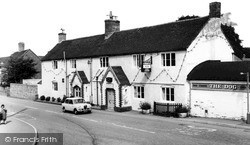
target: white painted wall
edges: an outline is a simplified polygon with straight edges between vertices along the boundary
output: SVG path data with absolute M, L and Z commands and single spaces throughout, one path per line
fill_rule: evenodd
M 246 92 L 234 91 L 224 91 L 204 90 L 191 90 L 191 115 L 203 117 L 220 118 L 237 119 L 237 120 L 242 118 L 246 119 L 246 115 L 247 111 L 246 112 L 247 104 L 247 97 Z M 209 111 L 206 115 L 205 110 Z
M 187 49 L 187 51 L 176 51 L 176 66 L 167 67 L 163 67 L 161 61 L 161 53 L 154 53 L 146 54 L 145 58 L 148 59 L 151 55 L 153 59 L 152 70 L 150 73 L 143 73 L 134 64 L 132 55 L 114 56 L 109 56 L 109 62 L 110 66 L 122 66 L 122 67 L 132 86 L 127 86 L 127 105 L 131 105 L 133 110 L 137 110 L 139 107 L 139 103 L 143 101 L 147 101 L 153 105 L 154 101 L 164 102 L 162 99 L 162 94 L 161 86 L 171 86 L 175 88 L 175 102 L 187 104 L 189 101 L 189 85 L 186 79 L 189 72 L 197 65 L 207 60 L 213 60 L 232 61 L 233 59 L 232 53 L 233 51 L 226 40 L 220 29 L 216 30 L 216 36 L 208 38 L 204 36 L 212 29 L 209 29 L 211 21 L 210 21 L 191 44 Z M 101 105 L 101 94 L 104 98 L 105 93 L 101 91 L 100 82 L 107 68 L 100 68 L 100 58 L 86 58 L 77 60 L 77 68 L 75 69 L 70 68 L 70 61 L 67 60 L 68 69 L 67 70 L 68 74 L 77 70 L 80 71 L 84 71 L 89 81 L 96 78 L 94 77 L 100 74 L 98 81 L 98 96 L 97 93 L 97 84 L 95 79 L 89 86 L 89 92 L 90 99 L 95 104 L 97 104 L 97 95 L 98 97 L 98 104 Z M 39 96 L 43 95 L 48 96 L 62 97 L 66 91 L 66 83 L 62 83 L 62 78 L 65 78 L 65 73 L 58 73 L 62 70 L 65 71 L 65 65 L 63 61 L 59 61 L 59 68 L 56 70 L 52 70 L 52 61 L 42 62 L 43 85 L 39 89 Z M 145 89 L 145 98 L 143 99 L 134 98 L 134 85 L 144 85 Z M 53 80 L 57 81 L 59 85 L 59 90 L 55 92 L 52 89 L 52 82 Z M 69 82 L 72 78 L 72 74 L 69 78 Z M 125 93 L 125 89 L 121 90 Z

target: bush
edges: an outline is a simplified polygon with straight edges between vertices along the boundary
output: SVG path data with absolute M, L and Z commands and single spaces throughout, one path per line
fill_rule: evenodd
M 65 95 L 64 94 L 62 101 L 63 104 L 68 97 Z
M 59 96 L 57 99 L 57 102 L 61 102 L 61 98 Z
M 140 103 L 140 107 L 142 110 L 146 110 L 151 109 L 151 104 L 147 102 L 142 102 Z
M 175 112 L 178 113 L 188 113 L 190 109 L 188 107 L 184 106 L 176 108 Z
M 38 100 L 38 93 L 37 95 L 36 93 L 35 98 L 34 100 Z
M 40 100 L 43 100 L 41 101 L 45 100 L 45 96 L 43 94 L 40 98 Z
M 45 101 L 46 99 L 46 101 L 50 101 L 50 97 L 48 97 L 50 96 L 46 97 Z
M 54 102 L 56 100 L 55 97 L 52 97 L 52 102 Z

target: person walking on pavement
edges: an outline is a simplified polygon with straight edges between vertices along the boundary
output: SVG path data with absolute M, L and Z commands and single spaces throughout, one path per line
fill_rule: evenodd
M 6 124 L 7 114 L 7 109 L 6 111 L 5 106 L 3 103 L 1 106 L 1 113 L 0 114 L 2 115 L 0 115 L 2 118 L 1 117 L 0 122 L 1 120 L 0 125 L 1 123 Z

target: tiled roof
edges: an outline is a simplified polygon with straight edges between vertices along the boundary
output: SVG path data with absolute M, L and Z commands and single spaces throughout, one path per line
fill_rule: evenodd
M 77 71 L 77 73 L 78 73 L 80 78 L 81 78 L 83 84 L 88 84 L 89 82 L 84 72 L 85 71 Z
M 244 73 L 249 72 L 250 72 L 250 61 L 240 61 L 230 62 L 210 61 L 206 61 L 198 65 L 188 74 L 187 79 L 188 80 L 197 80 L 216 81 L 246 81 L 246 76 L 244 75 L 239 74 L 242 72 Z
M 234 32 L 234 30 L 231 30 L 235 28 L 232 27 L 232 29 L 230 29 L 230 26 L 222 25 L 221 26 L 222 31 L 229 43 L 233 49 L 234 50 L 234 54 L 239 58 L 243 58 L 243 54 L 244 54 L 243 48 L 239 39 L 239 35 Z
M 129 87 L 130 84 L 128 79 L 121 66 L 111 66 L 111 68 L 115 74 L 117 78 L 120 83 L 120 85 L 128 85 Z
M 57 44 L 41 61 L 58 60 L 63 59 L 64 55 L 64 51 L 66 55 L 66 59 L 79 58 L 86 58 L 104 56 L 124 55 L 129 54 L 151 53 L 160 52 L 173 51 L 177 51 L 186 50 L 192 42 L 197 36 L 209 19 L 208 17 L 202 17 L 188 20 L 180 21 L 159 25 L 128 30 L 116 32 L 110 37 L 107 39 L 105 39 L 105 34 L 71 40 L 67 40 Z
M 29 51 L 29 49 L 27 50 L 24 50 L 19 52 L 19 51 L 16 52 L 11 55 L 11 57 L 18 58 L 22 57 L 27 51 Z
M 244 53 L 246 58 L 250 58 L 250 48 L 249 47 L 245 47 L 243 50 Z

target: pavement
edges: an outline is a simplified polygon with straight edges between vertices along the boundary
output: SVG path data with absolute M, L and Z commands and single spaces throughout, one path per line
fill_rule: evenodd
M 188 117 L 184 118 L 173 118 L 171 119 L 175 119 L 179 121 L 188 122 L 198 123 L 203 124 L 214 125 L 223 127 L 227 127 L 241 129 L 245 129 L 250 131 L 250 124 L 246 124 L 246 122 L 242 120 L 223 119 L 219 118 L 214 118 L 198 117 Z M 131 111 L 127 112 L 122 112 L 125 113 L 137 115 L 136 114 L 138 115 L 138 111 Z M 151 114 L 149 115 L 156 116 L 151 113 Z M 165 118 L 170 118 L 168 117 L 167 117 Z
M 21 119 L 20 119 L 8 114 L 7 117 L 6 124 L 0 124 L 0 144 L 3 145 L 9 145 L 11 142 L 6 141 L 7 138 L 11 138 L 13 139 L 15 137 L 22 137 L 37 138 L 38 133 L 35 127 L 29 123 Z M 26 144 L 29 145 L 34 145 L 37 143 L 35 142 L 30 142 Z
M 179 118 L 177 119 L 185 122 L 191 122 L 205 124 L 214 125 L 218 126 L 234 128 L 241 129 L 245 129 L 250 131 L 250 124 L 245 124 L 247 123 L 241 120 L 222 119 L 216 118 L 211 118 L 195 117 L 190 117 L 186 118 Z

